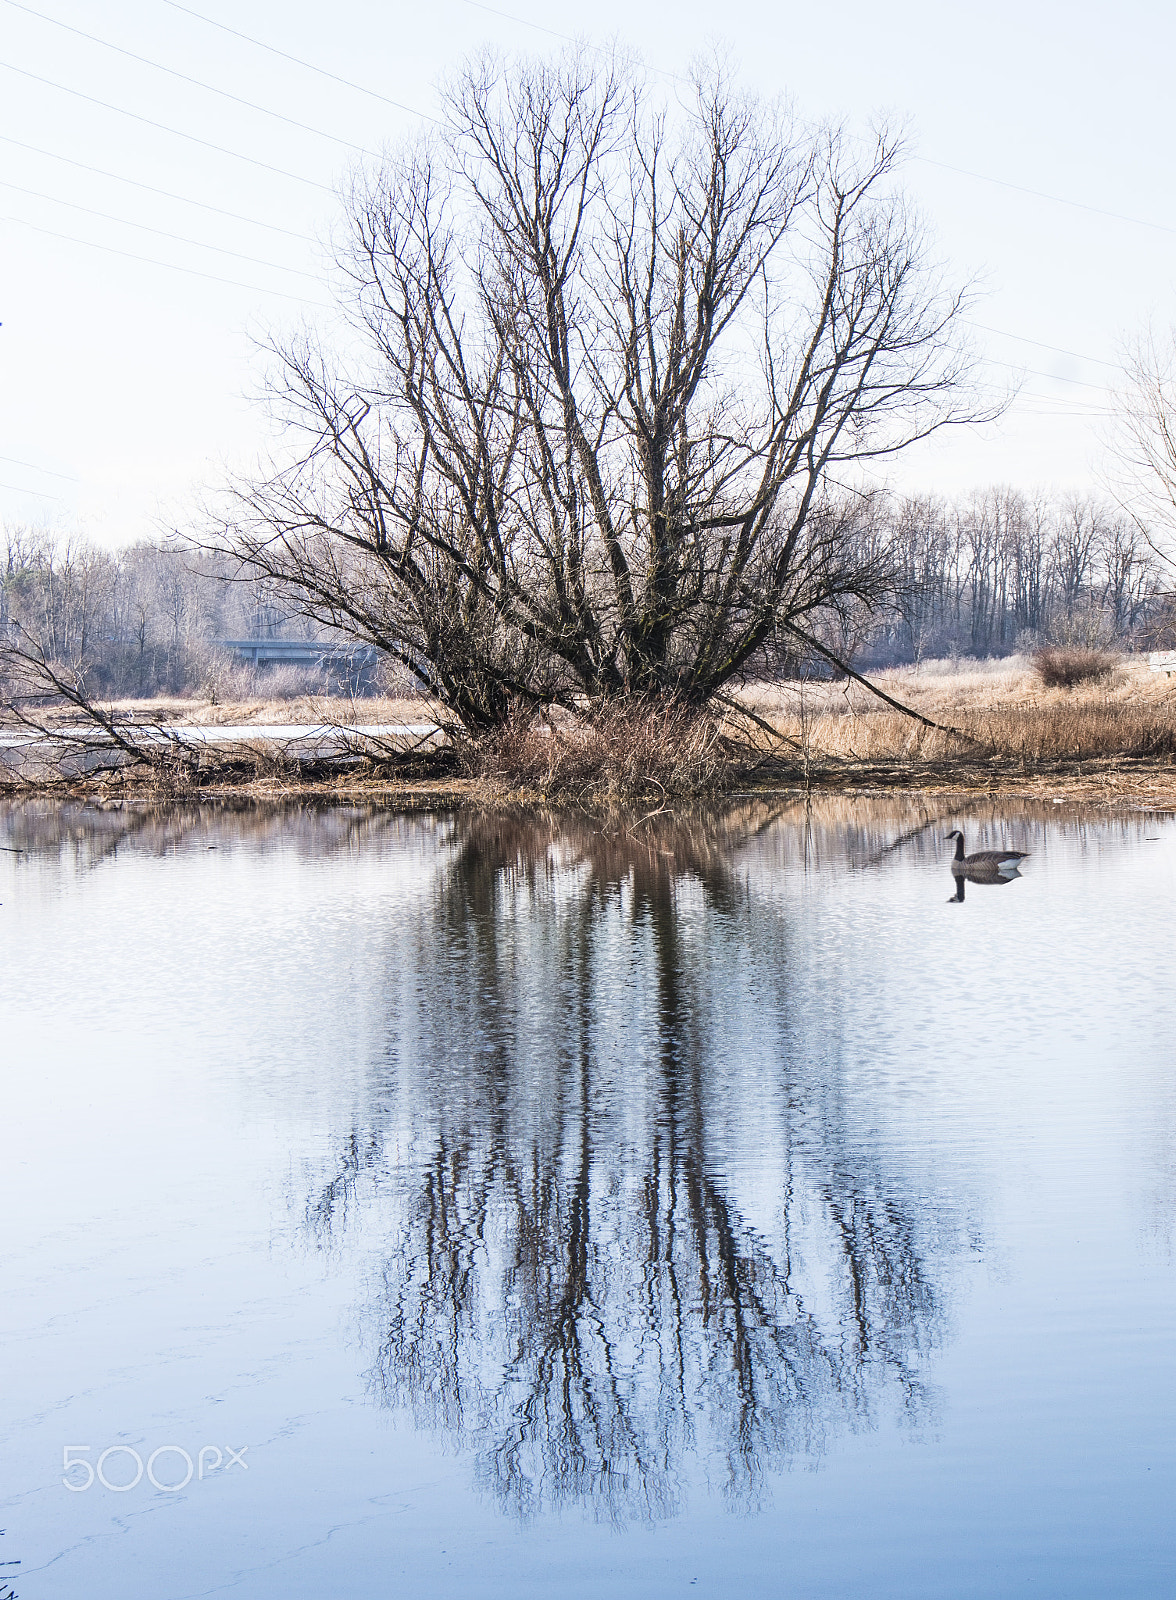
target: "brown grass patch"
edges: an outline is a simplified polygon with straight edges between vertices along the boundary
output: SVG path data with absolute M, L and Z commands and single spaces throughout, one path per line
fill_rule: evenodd
M 1169 803 L 1176 794 L 1176 684 L 1137 658 L 1120 658 L 1108 677 L 1069 689 L 1045 687 L 1029 659 L 1011 658 L 998 662 L 937 662 L 876 674 L 886 692 L 953 732 L 926 728 L 883 704 L 859 684 L 794 682 L 748 686 L 738 697 L 760 720 L 756 723 L 728 708 L 700 717 L 673 706 L 615 707 L 590 719 L 557 712 L 550 723 L 517 723 L 478 740 L 383 751 L 368 742 L 348 761 L 309 761 L 277 742 L 208 748 L 195 760 L 115 772 L 85 772 L 76 762 L 39 776 L 0 773 L 0 788 L 100 794 L 350 794 L 421 804 L 433 800 L 542 800 L 577 805 L 634 801 L 678 806 L 689 796 L 751 789 L 980 791 Z M 149 702 L 151 720 L 229 724 L 429 722 L 436 713 L 425 701 L 331 699 L 260 701 L 201 707 L 190 701 Z
M 1041 648 L 1032 657 L 1033 667 L 1045 688 L 1072 688 L 1080 684 L 1100 682 L 1110 677 L 1116 667 L 1116 658 L 1106 652 L 1094 649 L 1069 646 L 1054 646 Z
M 963 735 L 929 729 L 888 708 L 861 686 L 840 684 L 790 684 L 751 687 L 742 699 L 803 751 L 805 761 L 813 764 L 897 762 L 911 769 L 984 758 L 1030 766 L 1117 757 L 1171 760 L 1176 754 L 1176 687 L 1137 659 L 1119 660 L 1105 678 L 1066 689 L 1045 687 L 1028 661 L 1015 657 L 1000 663 L 929 664 L 922 669 L 897 669 L 876 675 L 881 688 L 930 719 Z
M 573 803 L 678 797 L 705 793 L 717 787 L 724 770 L 724 745 L 716 719 L 673 704 L 608 707 L 579 722 L 514 722 L 473 742 L 462 755 L 469 772 L 500 792 L 524 790 L 543 798 Z

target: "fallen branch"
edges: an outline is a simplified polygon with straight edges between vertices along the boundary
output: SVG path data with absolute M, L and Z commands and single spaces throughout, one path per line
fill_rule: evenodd
M 717 691 L 712 694 L 713 699 L 744 716 L 761 728 L 776 741 L 789 745 L 794 749 L 803 753 L 803 745 L 792 737 L 782 733 L 747 707 L 723 693 Z
M 930 729 L 946 733 L 980 747 L 983 742 L 963 730 L 936 722 L 890 696 L 861 674 L 837 657 L 832 651 L 791 623 L 784 624 L 792 634 L 821 655 L 850 678 L 860 683 L 873 694 L 896 710 Z
M 0 647 L 0 666 L 6 666 L 10 674 L 35 693 L 22 697 L 10 696 L 2 707 L 13 723 L 37 735 L 39 739 L 70 754 L 100 759 L 85 769 L 86 778 L 144 766 L 158 771 L 167 767 L 193 770 L 199 763 L 199 754 L 172 733 L 149 741 L 139 741 L 112 710 L 105 709 L 88 696 L 81 672 L 55 665 L 36 638 L 18 625 L 10 625 L 10 637 Z M 30 710 L 27 703 L 49 697 L 81 714 L 83 724 L 60 723 Z M 57 780 L 68 783 L 75 780 L 58 766 Z

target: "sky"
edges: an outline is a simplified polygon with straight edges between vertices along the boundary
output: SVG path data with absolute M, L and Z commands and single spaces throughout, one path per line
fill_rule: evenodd
M 698 52 L 723 47 L 744 86 L 769 95 L 788 93 L 802 117 L 841 119 L 860 129 L 880 113 L 908 130 L 903 185 L 932 225 L 936 254 L 957 281 L 977 279 L 982 293 L 970 316 L 988 384 L 1019 386 L 1015 403 L 997 423 L 947 432 L 895 460 L 887 471 L 896 490 L 960 495 L 993 482 L 1057 492 L 1096 490 L 1113 471 L 1106 416 L 1124 337 L 1176 320 L 1176 212 L 1170 174 L 1170 67 L 1176 48 L 1176 9 L 1156 2 L 962 5 L 844 0 L 836 7 L 730 0 L 720 8 L 690 0 L 595 0 L 592 6 L 507 0 L 503 10 L 467 0 L 339 0 L 330 8 L 304 0 L 104 0 L 0 0 L 0 523 L 77 532 L 110 548 L 186 523 L 199 493 L 252 460 L 266 436 L 258 339 L 330 314 L 324 245 L 338 212 L 337 187 L 355 159 L 409 136 L 438 110 L 437 84 L 469 54 L 489 44 L 507 53 L 551 54 L 568 38 L 631 47 L 670 89 Z

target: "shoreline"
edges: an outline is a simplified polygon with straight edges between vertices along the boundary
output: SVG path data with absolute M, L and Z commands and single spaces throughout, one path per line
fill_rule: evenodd
M 358 801 L 405 808 L 506 806 L 642 812 L 690 809 L 743 796 L 915 794 L 1176 810 L 1176 683 L 1134 658 L 1123 658 L 1096 680 L 1068 688 L 1046 687 L 1028 659 L 1011 658 L 932 662 L 877 673 L 878 684 L 789 680 L 748 684 L 724 705 L 700 739 L 668 718 L 578 720 L 563 712 L 540 727 L 504 728 L 499 738 L 457 747 L 428 736 L 441 720 L 437 707 L 413 698 L 262 698 L 224 703 L 166 699 L 110 702 L 95 723 L 48 707 L 39 734 L 13 723 L 8 741 L 28 751 L 7 767 L 0 758 L 0 796 L 60 797 L 103 804 L 145 801 Z M 106 761 L 123 734 L 138 754 Z
M 795 798 L 804 795 L 866 798 L 893 795 L 1041 801 L 1176 813 L 1176 762 L 1115 757 L 1032 766 L 999 761 L 947 761 L 918 766 L 877 762 L 832 766 L 814 763 L 807 770 L 782 771 L 758 784 L 737 778 L 697 793 L 616 797 L 605 791 L 574 796 L 480 778 L 360 776 L 354 772 L 312 777 L 278 774 L 197 783 L 161 781 L 156 773 L 127 774 L 121 781 L 103 778 L 21 784 L 0 789 L 0 802 L 59 800 L 116 808 L 141 804 L 304 801 L 345 804 L 360 801 L 406 810 L 501 807 L 523 809 L 592 811 L 605 809 L 641 811 L 653 803 L 657 813 L 686 810 L 743 799 Z

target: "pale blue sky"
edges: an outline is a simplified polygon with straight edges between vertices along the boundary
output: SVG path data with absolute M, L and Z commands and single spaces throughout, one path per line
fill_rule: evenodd
M 1106 464 L 1098 435 L 1120 338 L 1146 321 L 1169 322 L 1176 307 L 1176 214 L 1170 178 L 1169 75 L 1176 42 L 1172 8 L 1139 0 L 1118 7 L 1000 3 L 981 8 L 922 3 L 816 5 L 598 0 L 591 8 L 510 0 L 501 11 L 462 0 L 411 6 L 355 0 L 328 10 L 307 0 L 194 0 L 189 11 L 166 0 L 0 0 L 0 406 L 0 520 L 78 528 L 104 543 L 119 543 L 184 517 L 194 489 L 250 456 L 260 437 L 260 415 L 247 399 L 259 376 L 249 334 L 314 311 L 322 295 L 318 245 L 336 210 L 331 190 L 350 159 L 348 144 L 377 150 L 434 108 L 437 77 L 481 44 L 535 52 L 559 48 L 559 34 L 632 45 L 653 69 L 677 74 L 700 48 L 722 42 L 749 87 L 792 94 L 802 115 L 864 121 L 881 110 L 909 127 L 911 155 L 904 182 L 936 229 L 940 255 L 960 279 L 980 274 L 987 293 L 975 315 L 994 384 L 1024 374 L 1020 400 L 999 424 L 950 435 L 894 463 L 894 484 L 955 494 L 994 480 L 1041 488 L 1091 487 Z M 41 20 L 46 16 L 335 137 L 306 132 Z M 386 97 L 360 93 L 198 20 L 195 10 Z M 203 145 L 127 117 L 125 110 L 208 142 Z

